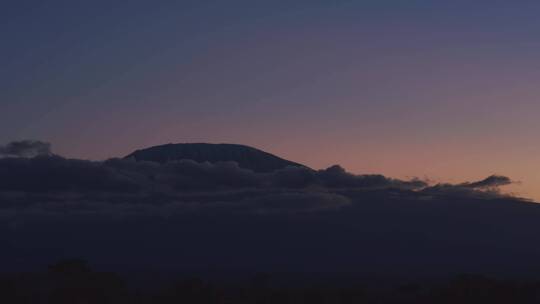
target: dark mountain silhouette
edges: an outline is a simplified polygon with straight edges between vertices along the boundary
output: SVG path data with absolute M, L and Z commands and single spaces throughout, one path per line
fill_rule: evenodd
M 125 157 L 134 159 L 137 161 L 151 161 L 161 163 L 186 159 L 198 162 L 208 162 L 212 163 L 228 161 L 233 161 L 238 163 L 239 167 L 249 169 L 258 172 L 270 172 L 290 166 L 301 167 L 305 166 L 276 156 L 249 146 L 234 144 L 219 144 L 197 143 L 181 143 L 179 144 L 171 144 L 161 145 L 139 150 L 132 153 Z

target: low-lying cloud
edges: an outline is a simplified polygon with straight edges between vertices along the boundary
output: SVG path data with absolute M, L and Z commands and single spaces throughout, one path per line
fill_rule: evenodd
M 131 215 L 170 215 L 195 212 L 218 213 L 288 214 L 334 211 L 365 202 L 375 193 L 397 200 L 403 197 L 417 196 L 419 200 L 439 200 L 450 196 L 457 200 L 502 198 L 516 200 L 502 195 L 497 191 L 498 187 L 510 184 L 512 180 L 503 176 L 491 176 L 481 181 L 458 184 L 445 184 L 431 185 L 419 179 L 405 180 L 389 178 L 382 175 L 354 175 L 337 165 L 321 170 L 314 170 L 304 167 L 289 167 L 269 173 L 258 173 L 239 167 L 235 162 L 199 163 L 189 160 L 181 160 L 163 164 L 125 159 L 111 159 L 104 161 L 93 161 L 63 158 L 52 154 L 48 143 L 33 141 L 21 141 L 8 144 L 0 150 L 11 157 L 0 158 L 0 210 L 4 215 L 13 214 L 14 210 L 20 215 L 26 213 L 38 214 L 41 210 L 45 215 L 58 214 L 100 214 L 124 216 Z
M 51 155 L 51 145 L 48 143 L 40 141 L 26 140 L 21 141 L 17 141 L 11 142 L 6 145 L 0 147 L 0 157 L 34 157 L 40 155 Z
M 475 182 L 462 184 L 462 186 L 472 188 L 496 188 L 496 187 L 508 185 L 512 183 L 511 179 L 505 176 L 496 175 L 492 175 L 483 180 Z

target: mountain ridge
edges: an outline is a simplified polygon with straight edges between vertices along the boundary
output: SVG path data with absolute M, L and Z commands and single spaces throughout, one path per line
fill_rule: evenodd
M 285 168 L 289 166 L 298 167 L 307 167 L 307 166 L 277 156 L 268 152 L 246 145 L 226 143 L 169 143 L 136 150 L 123 158 L 128 159 L 133 159 L 136 161 L 150 161 L 160 163 L 183 160 L 192 160 L 198 162 L 208 162 L 212 163 L 230 161 L 238 163 L 239 167 L 262 173 L 269 172 Z

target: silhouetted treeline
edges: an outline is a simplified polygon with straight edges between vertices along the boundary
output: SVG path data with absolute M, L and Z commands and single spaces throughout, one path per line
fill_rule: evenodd
M 41 303 L 69 304 L 86 303 L 114 304 L 129 303 L 186 303 L 203 304 L 218 303 L 297 304 L 308 303 L 312 304 L 367 303 L 524 303 L 540 303 L 540 281 L 515 281 L 495 279 L 477 275 L 462 275 L 439 282 L 407 283 L 376 287 L 371 284 L 346 284 L 342 286 L 335 284 L 323 285 L 319 284 L 282 287 L 272 279 L 271 275 L 262 274 L 254 275 L 252 279 L 242 284 L 216 283 L 195 278 L 189 279 L 181 279 L 157 288 L 136 288 L 125 283 L 126 279 L 115 273 L 93 271 L 83 260 L 65 260 L 50 266 L 46 272 L 34 273 L 4 274 L 0 280 L 0 302 L 13 304 L 24 303 L 36 304 Z M 150 282 L 154 279 L 150 276 L 146 279 Z

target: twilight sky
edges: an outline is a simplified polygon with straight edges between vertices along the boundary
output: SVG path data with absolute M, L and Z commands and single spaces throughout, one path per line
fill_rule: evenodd
M 98 159 L 125 155 L 137 148 L 172 142 L 225 142 L 247 144 L 318 169 L 337 163 L 355 173 L 379 173 L 399 178 L 416 176 L 433 180 L 455 182 L 480 179 L 492 174 L 502 174 L 522 182 L 510 190 L 540 201 L 540 142 L 536 133 L 540 128 L 539 112 L 540 46 L 540 2 L 530 1 L 250 1 L 131 1 L 127 2 L 95 1 L 6 1 L 0 7 L 0 67 L 0 143 L 27 138 L 52 142 L 55 153 L 71 157 Z

